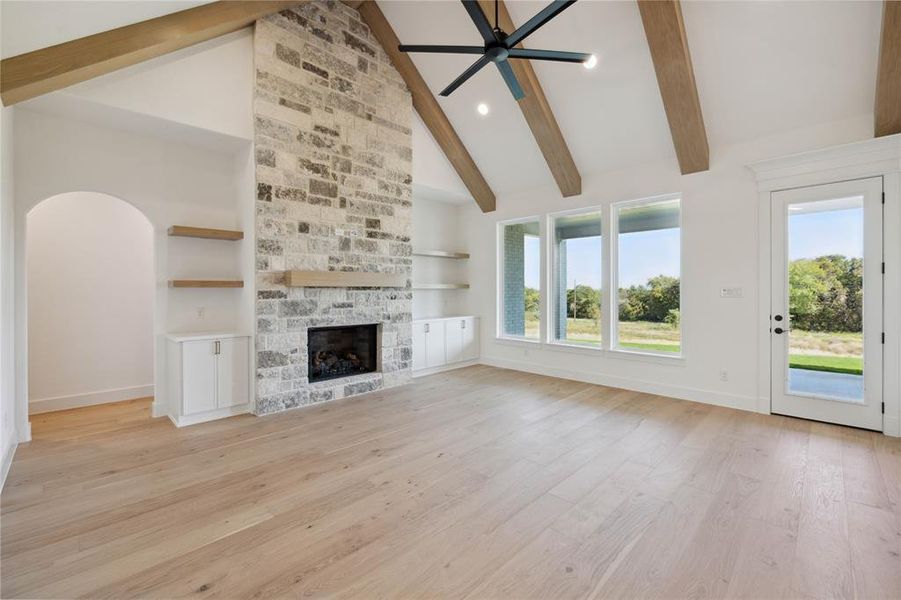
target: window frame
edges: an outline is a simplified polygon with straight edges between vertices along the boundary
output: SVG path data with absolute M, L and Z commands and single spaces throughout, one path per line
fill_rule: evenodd
M 544 319 L 548 325 L 545 343 L 560 349 L 565 348 L 595 353 L 609 350 L 609 324 L 605 318 L 609 301 L 605 296 L 607 280 L 609 249 L 609 221 L 605 206 L 599 205 L 548 213 L 546 217 L 546 233 L 547 255 L 545 288 L 547 289 L 547 309 Z M 600 274 L 601 288 L 601 301 L 599 309 L 602 315 L 600 331 L 601 341 L 596 345 L 578 344 L 556 338 L 555 332 L 556 324 L 555 319 L 559 301 L 551 290 L 555 290 L 555 279 L 557 275 L 557 248 L 551 235 L 556 233 L 556 220 L 563 217 L 579 216 L 587 214 L 597 214 L 600 218 L 601 254 Z
M 683 270 L 682 259 L 684 251 L 683 205 L 681 192 L 610 203 L 610 251 L 609 268 L 610 276 L 609 283 L 612 294 L 607 294 L 609 310 L 608 316 L 610 336 L 607 340 L 607 348 L 612 352 L 645 357 L 683 359 L 686 353 L 684 334 Z M 680 315 L 679 328 L 680 349 L 678 353 L 644 350 L 620 346 L 618 308 L 619 310 L 619 217 L 620 209 L 641 207 L 674 200 L 678 201 L 679 251 L 679 311 Z
M 546 272 L 545 265 L 545 248 L 546 232 L 545 221 L 540 214 L 499 221 L 496 225 L 496 263 L 497 267 L 496 280 L 496 339 L 502 341 L 541 345 L 546 336 L 545 299 L 546 290 L 545 279 Z M 538 224 L 539 230 L 539 334 L 537 338 L 507 334 L 504 330 L 504 316 L 505 306 L 504 281 L 506 270 L 506 264 L 504 254 L 504 230 L 506 226 L 533 222 Z

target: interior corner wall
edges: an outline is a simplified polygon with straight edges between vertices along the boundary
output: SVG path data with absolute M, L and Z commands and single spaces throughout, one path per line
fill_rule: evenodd
M 420 251 L 436 250 L 466 252 L 469 246 L 469 236 L 461 229 L 460 206 L 420 196 L 414 188 L 413 197 L 413 211 L 412 244 L 414 253 Z M 413 283 L 468 283 L 468 260 L 462 260 L 413 255 Z M 462 314 L 469 290 L 413 290 L 413 319 Z
M 155 338 L 155 415 L 165 414 L 165 346 L 161 336 L 172 331 L 236 330 L 242 323 L 241 289 L 172 289 L 167 286 L 170 279 L 246 279 L 252 286 L 252 273 L 244 273 L 240 255 L 242 242 L 225 244 L 212 240 L 168 237 L 167 228 L 173 224 L 232 229 L 241 225 L 239 204 L 245 191 L 237 183 L 234 154 L 45 114 L 17 107 L 14 139 L 16 195 L 15 202 L 16 326 L 17 384 L 17 406 L 27 406 L 27 361 L 20 358 L 27 353 L 27 278 L 24 267 L 25 227 L 27 212 L 46 198 L 71 191 L 92 191 L 112 195 L 133 205 L 152 223 L 154 230 L 155 262 L 154 334 Z
M 484 215 L 473 205 L 463 211 L 462 227 L 471 243 L 471 290 L 468 310 L 482 317 L 481 360 L 487 364 L 754 411 L 760 409 L 758 383 L 758 188 L 748 165 L 755 161 L 859 140 L 872 138 L 871 115 L 763 138 L 751 144 L 711 149 L 711 170 L 686 176 L 680 175 L 675 159 L 583 177 L 583 194 L 563 199 L 554 187 L 498 196 L 498 211 Z M 683 360 L 636 358 L 620 353 L 565 349 L 550 345 L 497 339 L 497 222 L 584 207 L 603 206 L 605 220 L 609 219 L 611 203 L 670 193 L 682 194 L 682 304 Z M 720 298 L 722 287 L 742 288 L 742 298 Z M 545 266 L 542 281 L 550 281 Z M 725 382 L 719 376 L 724 369 L 728 375 Z
M 0 454 L 0 490 L 8 471 L 16 445 L 19 441 L 16 402 L 14 279 L 14 169 L 13 158 L 14 108 L 0 106 Z
M 46 199 L 29 212 L 26 227 L 26 259 L 28 284 L 29 394 L 29 413 L 35 413 L 153 396 L 153 372 L 154 246 L 152 225 L 137 209 L 116 197 L 90 192 L 73 192 Z

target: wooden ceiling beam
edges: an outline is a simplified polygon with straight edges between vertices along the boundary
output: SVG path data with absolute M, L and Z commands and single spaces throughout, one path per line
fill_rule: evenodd
M 399 40 L 382 12 L 375 1 L 360 3 L 358 11 L 389 57 L 411 92 L 414 107 L 422 119 L 471 194 L 483 212 L 495 211 L 496 203 L 495 196 L 432 93 L 408 55 L 398 50 Z
M 581 177 L 555 117 L 530 61 L 526 60 L 510 60 L 509 62 L 525 94 L 518 104 L 527 122 L 563 197 L 568 197 L 581 194 Z M 498 0 L 498 18 L 500 28 L 508 34 L 512 33 L 516 28 L 503 1 Z M 495 0 L 479 0 L 480 7 L 490 23 L 494 21 Z
M 115 71 L 240 29 L 267 15 L 299 4 L 299 0 L 283 1 L 262 0 L 254 1 L 227 0 L 215 2 L 89 36 L 2 60 L 0 64 L 0 100 L 7 106 Z
M 874 113 L 875 129 L 875 136 L 879 137 L 901 133 L 901 1 L 893 0 L 885 0 L 883 7 L 883 15 L 877 75 Z
M 709 170 L 709 148 L 679 0 L 637 0 L 655 70 L 676 153 L 682 174 Z

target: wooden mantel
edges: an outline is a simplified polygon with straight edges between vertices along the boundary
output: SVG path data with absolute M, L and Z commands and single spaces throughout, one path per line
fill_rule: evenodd
M 292 270 L 285 272 L 284 284 L 288 287 L 405 287 L 410 276 L 406 274 L 366 272 L 332 271 L 302 271 Z

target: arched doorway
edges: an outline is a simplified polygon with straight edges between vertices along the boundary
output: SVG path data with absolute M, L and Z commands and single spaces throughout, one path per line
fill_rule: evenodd
M 93 192 L 70 192 L 46 198 L 27 213 L 25 228 L 25 268 L 27 287 L 28 385 L 29 414 L 35 415 L 55 414 L 56 419 L 67 415 L 58 411 L 144 398 L 149 398 L 133 408 L 149 417 L 154 378 L 154 305 L 155 267 L 153 226 L 144 214 L 128 202 L 111 195 Z

